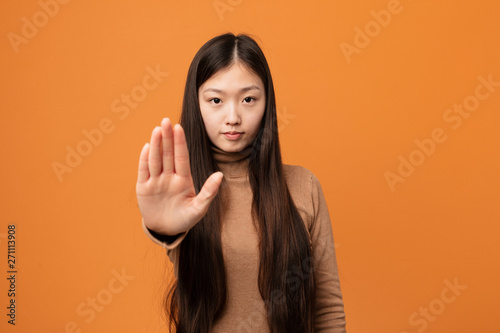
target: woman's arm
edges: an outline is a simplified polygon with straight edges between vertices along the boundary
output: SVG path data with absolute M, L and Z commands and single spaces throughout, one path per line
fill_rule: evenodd
M 315 332 L 343 333 L 346 332 L 346 325 L 343 300 L 340 286 L 332 227 L 328 209 L 320 183 L 316 176 L 311 173 L 311 190 L 313 209 L 313 218 L 310 230 L 311 239 L 313 244 L 314 274 L 316 289 L 315 298 L 316 302 L 315 311 Z
M 162 246 L 168 250 L 172 250 L 178 246 L 186 236 L 189 231 L 184 232 L 173 236 L 160 234 L 148 228 L 142 219 L 142 225 L 143 229 L 146 234 L 151 240 L 157 244 Z

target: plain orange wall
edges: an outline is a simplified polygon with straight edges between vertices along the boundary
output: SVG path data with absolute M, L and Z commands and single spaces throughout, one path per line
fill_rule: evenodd
M 162 332 L 160 301 L 166 272 L 170 269 L 164 250 L 144 236 L 134 193 L 139 152 L 153 129 L 166 116 L 178 120 L 187 69 L 196 51 L 210 38 L 227 31 L 257 35 L 271 67 L 280 115 L 280 136 L 285 163 L 303 165 L 320 179 L 331 215 L 349 332 L 411 333 L 416 332 L 498 332 L 499 272 L 500 122 L 500 1 L 441 1 L 412 0 L 314 1 L 213 0 L 201 1 L 33 1 L 4 2 L 0 5 L 1 27 L 1 177 L 0 243 L 1 271 L 1 332 Z M 8 325 L 7 237 L 9 224 L 16 224 L 16 326 Z M 162 73 L 151 91 L 141 88 L 145 76 L 154 69 Z M 124 107 L 121 96 L 132 92 L 142 100 L 132 107 Z M 66 161 L 67 149 L 79 149 L 87 154 L 79 160 Z M 54 170 L 54 162 L 69 168 L 59 178 Z M 94 144 L 88 144 L 84 131 L 95 134 Z

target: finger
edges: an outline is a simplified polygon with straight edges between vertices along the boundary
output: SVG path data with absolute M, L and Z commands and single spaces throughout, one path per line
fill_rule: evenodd
M 208 178 L 198 194 L 194 199 L 195 201 L 194 205 L 199 208 L 202 212 L 206 212 L 210 204 L 217 194 L 219 188 L 222 181 L 223 176 L 222 172 L 219 171 L 214 173 Z
M 146 143 L 143 147 L 141 151 L 139 162 L 138 173 L 138 183 L 146 182 L 149 178 L 148 156 L 149 152 L 149 143 Z
M 152 132 L 150 148 L 149 159 L 148 161 L 149 165 L 149 172 L 151 177 L 158 176 L 161 172 L 162 168 L 161 155 L 161 130 L 158 126 Z
M 174 141 L 171 123 L 169 118 L 164 118 L 161 123 L 162 143 L 162 152 L 163 150 L 162 156 L 163 172 L 169 174 L 174 172 Z
M 181 176 L 186 177 L 190 177 L 191 175 L 189 156 L 184 130 L 182 128 L 178 123 L 174 127 L 174 153 L 175 169 L 175 173 Z

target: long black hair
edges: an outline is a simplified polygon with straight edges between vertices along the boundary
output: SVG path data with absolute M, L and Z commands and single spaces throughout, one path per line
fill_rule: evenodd
M 198 92 L 199 87 L 216 73 L 238 62 L 260 77 L 265 87 L 266 107 L 257 136 L 253 142 L 248 167 L 249 180 L 253 194 L 252 207 L 252 218 L 258 228 L 260 259 L 258 282 L 259 291 L 266 305 L 267 322 L 272 333 L 313 332 L 314 292 L 314 280 L 312 267 L 307 274 L 300 275 L 300 283 L 290 283 L 286 276 L 296 268 L 311 265 L 312 251 L 310 239 L 304 223 L 291 197 L 284 176 L 278 133 L 276 106 L 273 82 L 266 58 L 259 46 L 249 35 L 227 33 L 213 38 L 204 44 L 195 55 L 189 68 L 185 89 L 180 123 L 185 132 L 189 154 L 192 175 L 196 193 L 200 191 L 207 178 L 219 169 L 211 154 L 211 146 L 200 111 Z M 177 279 L 166 294 L 165 309 L 169 319 L 169 325 L 179 333 L 208 332 L 224 308 L 227 296 L 224 261 L 221 243 L 221 220 L 223 204 L 224 179 L 218 192 L 202 220 L 193 227 L 179 246 L 178 270 Z

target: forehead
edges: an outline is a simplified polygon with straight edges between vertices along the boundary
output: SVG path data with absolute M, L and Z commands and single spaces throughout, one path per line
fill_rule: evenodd
M 229 67 L 218 71 L 211 77 L 200 86 L 200 90 L 203 91 L 209 88 L 213 88 L 221 90 L 224 89 L 233 89 L 238 90 L 241 88 L 251 86 L 256 86 L 263 90 L 263 83 L 259 76 L 254 72 L 250 70 L 239 62 L 237 62 Z

